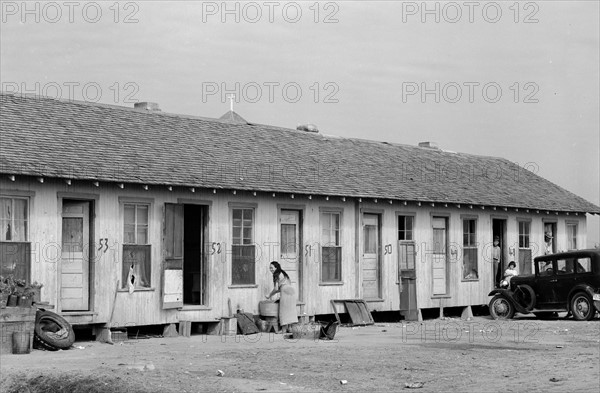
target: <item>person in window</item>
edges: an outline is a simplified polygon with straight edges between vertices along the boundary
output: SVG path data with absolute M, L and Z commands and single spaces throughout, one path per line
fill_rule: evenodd
M 274 261 L 270 264 L 269 269 L 273 276 L 274 287 L 270 294 L 266 296 L 268 300 L 277 293 L 280 293 L 279 308 L 279 324 L 281 325 L 283 332 L 291 332 L 291 325 L 296 324 L 298 320 L 296 308 L 296 294 L 288 274 L 283 270 L 278 262 Z
M 473 269 L 472 269 L 470 273 L 465 276 L 465 279 L 478 279 L 478 275 L 477 270 Z
M 511 278 L 518 275 L 518 272 L 516 268 L 516 263 L 512 260 L 508 265 L 508 266 L 504 273 L 504 278 L 502 281 L 500 286 L 503 288 L 506 288 L 510 286 L 510 282 Z
M 553 237 L 551 231 L 547 230 L 545 233 L 544 237 L 545 245 L 545 255 L 553 253 L 552 252 L 552 245 Z
M 500 241 L 499 236 L 494 236 L 492 253 L 493 265 L 495 281 L 494 280 L 496 287 L 499 283 L 501 278 L 501 249 L 499 245 Z

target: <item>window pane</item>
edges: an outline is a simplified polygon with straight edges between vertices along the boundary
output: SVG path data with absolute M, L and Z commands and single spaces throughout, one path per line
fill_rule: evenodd
M 591 270 L 591 262 L 590 258 L 580 258 L 577 260 L 576 269 L 577 273 L 581 273 L 590 272 Z
M 255 284 L 255 249 L 254 245 L 246 246 L 233 245 L 232 248 L 233 255 L 232 256 L 232 284 L 236 285 L 251 284 Z
M 477 248 L 465 248 L 463 258 L 463 278 L 468 279 L 478 279 L 478 275 L 477 252 Z
M 125 225 L 124 228 L 124 243 L 133 244 L 135 244 L 135 226 L 133 225 Z
M 13 229 L 13 241 L 26 241 L 27 225 L 27 201 L 23 199 L 13 199 L 14 214 Z
M 137 224 L 140 225 L 147 225 L 148 223 L 148 206 L 141 205 L 137 205 Z
M 252 229 L 251 227 L 247 228 L 245 227 L 244 226 L 243 231 L 244 244 L 248 244 L 252 242 Z
M 137 239 L 136 243 L 139 244 L 148 244 L 148 230 L 147 226 L 139 226 L 137 230 Z
M 435 228 L 433 230 L 433 252 L 437 254 L 443 254 L 446 252 L 446 248 L 445 229 Z
M 124 223 L 127 225 L 135 225 L 135 205 L 127 205 L 127 203 L 124 207 Z
M 0 198 L 0 214 L 1 234 L 0 240 L 12 240 L 12 199 L 8 198 Z
M 412 232 L 413 230 L 413 217 L 411 216 L 407 216 L 405 217 L 406 223 L 406 230 Z M 406 239 L 409 240 L 413 240 L 411 239 Z
M 364 252 L 373 254 L 377 252 L 377 227 L 372 225 L 364 225 Z
M 321 276 L 323 282 L 334 281 L 341 281 L 341 247 L 322 247 L 322 272 Z
M 0 275 L 5 277 L 12 274 L 15 278 L 30 281 L 31 251 L 31 247 L 30 243 L 20 242 L 0 242 Z
M 531 274 L 532 272 L 532 253 L 531 249 L 527 248 L 523 248 L 525 249 L 519 249 L 519 264 L 520 274 Z
M 127 289 L 128 285 L 127 279 L 128 279 L 131 266 L 133 267 L 134 288 L 147 288 L 151 287 L 151 245 L 124 245 L 123 248 L 122 283 L 123 283 L 122 287 Z
M 233 209 L 232 214 L 234 220 L 240 220 L 241 222 L 242 216 L 242 209 Z
M 281 254 L 296 254 L 296 224 L 281 224 Z
M 252 220 L 252 209 L 243 209 L 243 217 L 244 221 L 249 220 L 250 220 L 250 224 Z
M 233 244 L 238 244 L 238 245 L 242 243 L 241 238 L 241 227 L 235 227 L 234 225 L 233 230 Z

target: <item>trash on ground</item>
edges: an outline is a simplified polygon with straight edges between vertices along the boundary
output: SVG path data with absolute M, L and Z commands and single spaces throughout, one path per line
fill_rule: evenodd
M 216 375 L 220 377 L 224 376 L 224 372 L 221 370 L 217 370 L 217 371 Z
M 424 386 L 424 382 L 414 382 L 410 383 L 405 383 L 405 388 L 422 388 Z

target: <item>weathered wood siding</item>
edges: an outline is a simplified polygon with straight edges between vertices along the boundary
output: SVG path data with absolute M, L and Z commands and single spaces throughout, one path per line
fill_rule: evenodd
M 158 324 L 182 320 L 211 321 L 227 314 L 230 299 L 234 310 L 239 307 L 249 312 L 258 313 L 258 304 L 272 289 L 272 278 L 268 268 L 270 261 L 281 259 L 279 219 L 281 208 L 301 211 L 301 264 L 304 301 L 300 310 L 308 315 L 332 313 L 330 299 L 362 298 L 360 255 L 363 240 L 361 217 L 364 212 L 379 214 L 381 227 L 379 244 L 381 299 L 368 302 L 372 310 L 398 310 L 400 295 L 398 281 L 397 214 L 414 215 L 414 235 L 416 248 L 417 306 L 423 308 L 460 306 L 486 304 L 492 286 L 492 266 L 490 262 L 493 218 L 506 219 L 505 259 L 518 261 L 518 219 L 530 220 L 533 257 L 543 252 L 543 222 L 555 222 L 557 229 L 557 250 L 566 250 L 566 224 L 578 223 L 578 248 L 585 248 L 585 215 L 555 215 L 473 208 L 440 207 L 436 206 L 367 201 L 360 203 L 353 199 L 291 197 L 287 195 L 258 194 L 224 191 L 176 189 L 169 191 L 164 187 L 152 187 L 145 191 L 141 186 L 127 185 L 122 189 L 114 184 L 101 183 L 99 188 L 90 183 L 74 181 L 70 187 L 63 181 L 45 179 L 43 184 L 34 179 L 18 179 L 14 182 L 4 179 L 0 180 L 0 187 L 2 195 L 29 196 L 29 238 L 32 247 L 31 268 L 32 279 L 43 283 L 42 300 L 55 305 L 59 311 L 61 219 L 61 198 L 88 199 L 94 202 L 91 233 L 92 247 L 90 308 L 93 313 L 85 320 L 90 323 L 108 323 L 118 282 L 122 279 L 123 220 L 121 206 L 124 201 L 150 203 L 149 225 L 152 265 L 152 288 L 129 293 L 121 289 L 117 292 L 112 324 L 116 326 Z M 207 205 L 208 219 L 205 250 L 213 243 L 221 243 L 221 252 L 207 256 L 208 280 L 206 306 L 185 306 L 180 310 L 162 310 L 163 223 L 165 203 L 195 203 Z M 249 206 L 255 209 L 254 241 L 257 251 L 255 285 L 231 286 L 231 253 L 232 247 L 231 206 Z M 342 283 L 321 283 L 321 235 L 320 214 L 323 209 L 341 211 Z M 431 270 L 432 216 L 448 217 L 448 244 L 458 250 L 456 255 L 448 253 L 448 294 L 433 298 Z M 477 218 L 477 228 L 479 280 L 462 281 L 462 218 L 466 215 Z M 108 239 L 108 250 L 100 249 L 100 239 Z M 389 244 L 391 252 L 383 253 Z M 509 249 L 515 249 L 515 255 L 509 254 Z

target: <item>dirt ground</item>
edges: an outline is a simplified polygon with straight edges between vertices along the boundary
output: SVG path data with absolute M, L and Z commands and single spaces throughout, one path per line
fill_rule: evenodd
M 476 392 L 584 391 L 595 392 L 600 391 L 600 318 L 589 322 L 578 322 L 571 319 L 539 320 L 532 317 L 522 317 L 509 321 L 495 321 L 488 317 L 476 317 L 471 320 L 445 318 L 421 322 L 381 323 L 366 327 L 340 327 L 334 341 L 321 341 L 307 337 L 296 340 L 286 339 L 281 335 L 269 334 L 230 337 L 195 335 L 191 337 L 132 339 L 117 345 L 77 341 L 73 349 L 56 352 L 34 351 L 29 355 L 2 355 L 0 369 L 5 386 L 15 375 L 31 377 L 40 375 L 79 376 L 120 381 L 118 391 L 171 392 L 236 392 L 399 391 L 442 392 L 453 391 Z

